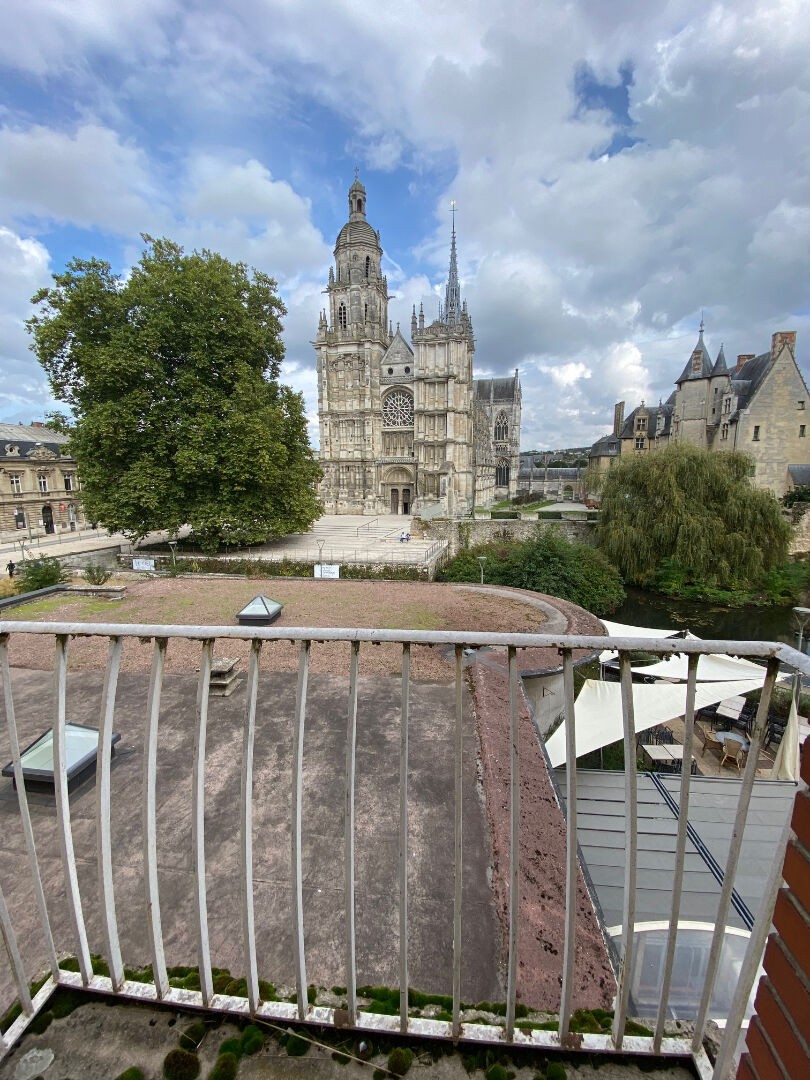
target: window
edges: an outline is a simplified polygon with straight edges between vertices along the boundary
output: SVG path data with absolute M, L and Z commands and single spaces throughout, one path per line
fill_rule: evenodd
M 805 400 L 801 399 L 797 401 L 797 409 L 800 411 L 804 411 L 805 407 Z
M 646 431 L 647 427 L 647 417 L 638 417 L 636 421 L 636 431 Z
M 48 486 L 48 479 L 47 474 L 43 473 L 39 473 L 37 478 L 38 480 L 38 486 L 40 493 L 47 493 L 49 489 Z
M 731 399 L 732 398 L 728 397 L 724 399 L 723 406 L 723 414 L 729 414 L 731 410 Z
M 74 478 L 72 473 L 63 473 L 64 481 L 64 491 L 69 492 L 75 490 L 74 483 Z
M 12 494 L 17 495 L 22 494 L 21 479 L 21 474 L 13 473 L 9 474 L 9 478 Z
M 721 429 L 721 440 L 726 440 L 728 437 L 728 433 L 729 427 L 728 423 L 723 423 Z
M 645 445 L 645 440 L 643 435 L 639 435 L 635 440 L 635 447 L 638 451 L 644 449 Z
M 804 438 L 806 434 L 806 425 L 800 425 L 799 430 L 799 436 L 800 438 Z
M 370 258 L 368 255 L 365 260 L 365 278 L 368 279 L 370 270 Z
M 760 425 L 755 425 L 753 429 L 753 441 L 760 441 Z
M 341 302 L 338 311 L 338 324 L 342 330 L 347 330 L 347 316 L 345 304 Z
M 382 416 L 383 424 L 388 427 L 409 426 L 413 424 L 414 418 L 414 409 L 413 398 L 406 392 L 395 390 L 387 395 L 382 404 Z
M 494 437 L 495 441 L 504 441 L 508 438 L 509 432 L 509 424 L 507 416 L 504 412 L 500 412 L 496 418 L 494 428 Z
M 497 487 L 507 487 L 509 483 L 510 470 L 508 461 L 502 459 L 498 461 L 496 466 L 495 483 Z

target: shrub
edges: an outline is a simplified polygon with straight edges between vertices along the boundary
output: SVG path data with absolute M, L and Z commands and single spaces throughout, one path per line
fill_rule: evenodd
M 239 1060 L 237 1056 L 231 1053 L 226 1053 L 219 1056 L 212 1070 L 209 1074 L 208 1080 L 233 1080 L 237 1075 L 239 1067 Z
M 255 1055 L 262 1047 L 265 1041 L 265 1035 L 263 1031 L 255 1025 L 250 1024 L 246 1027 L 242 1034 L 240 1042 L 240 1053 L 247 1056 Z
M 44 557 L 36 560 L 27 560 L 22 563 L 16 587 L 18 593 L 26 593 L 64 583 L 69 579 L 68 572 L 55 557 Z
M 166 1080 L 195 1080 L 200 1071 L 200 1063 L 197 1055 L 180 1048 L 176 1048 L 170 1051 L 164 1060 L 163 1067 L 163 1075 Z
M 186 1050 L 195 1051 L 202 1041 L 206 1033 L 207 1028 L 203 1021 L 195 1021 L 181 1033 L 179 1040 L 180 1047 Z
M 564 1066 L 559 1062 L 554 1061 L 549 1064 L 546 1070 L 546 1080 L 567 1080 L 567 1073 Z
M 397 1076 L 404 1076 L 409 1070 L 413 1061 L 413 1053 L 408 1047 L 395 1047 L 388 1056 L 387 1066 L 389 1071 Z
M 114 1080 L 144 1080 L 144 1073 L 139 1067 L 133 1066 L 128 1068 L 117 1076 Z
M 112 572 L 108 569 L 98 564 L 89 564 L 83 572 L 84 579 L 90 584 L 96 586 L 104 585 L 112 576 Z
M 288 1056 L 295 1057 L 300 1057 L 305 1055 L 310 1049 L 310 1041 L 299 1033 L 295 1031 L 291 1031 L 283 1042 Z

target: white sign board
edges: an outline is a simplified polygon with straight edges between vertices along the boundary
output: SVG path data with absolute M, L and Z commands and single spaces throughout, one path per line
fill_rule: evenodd
M 340 579 L 340 564 L 314 564 L 314 578 L 320 578 Z
M 132 563 L 132 567 L 133 571 L 155 571 L 155 560 L 152 558 L 133 558 Z

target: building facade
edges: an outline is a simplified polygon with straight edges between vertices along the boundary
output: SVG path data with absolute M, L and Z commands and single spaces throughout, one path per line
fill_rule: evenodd
M 739 354 L 734 367 L 728 367 L 722 345 L 713 363 L 706 347 L 702 322 L 699 338 L 668 400 L 651 407 L 643 402 L 625 418 L 623 401 L 615 406 L 613 432 L 597 441 L 591 449 L 589 463 L 603 470 L 624 454 L 643 453 L 667 444 L 670 440 L 687 442 L 714 452 L 741 451 L 752 457 L 754 483 L 781 498 L 794 484 L 793 478 L 803 466 L 810 465 L 810 424 L 806 421 L 810 392 L 796 361 L 796 332 L 782 331 L 773 334 L 770 351 L 760 354 Z
M 67 436 L 52 431 L 43 424 L 30 425 L 0 424 L 0 533 L 24 536 L 48 534 L 71 530 L 85 524 L 79 493 L 80 489 L 75 460 L 66 452 Z
M 319 495 L 328 514 L 415 514 L 425 517 L 470 515 L 475 505 L 484 506 L 516 494 L 519 456 L 521 393 L 518 371 L 512 378 L 475 381 L 473 367 L 475 345 L 472 324 L 458 281 L 455 229 L 451 237 L 450 267 L 443 305 L 436 320 L 426 323 L 423 306 L 411 315 L 410 342 L 389 322 L 387 280 L 382 272 L 380 236 L 366 220 L 366 189 L 357 177 L 349 190 L 349 218 L 338 235 L 326 290 L 329 302 L 320 316 L 316 339 L 321 479 Z

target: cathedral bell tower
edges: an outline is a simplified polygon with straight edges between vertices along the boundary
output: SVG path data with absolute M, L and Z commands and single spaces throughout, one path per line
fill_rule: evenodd
M 366 191 L 355 170 L 355 178 L 348 192 L 348 219 L 338 234 L 325 292 L 328 298 L 327 307 L 321 312 L 316 340 L 320 438 L 320 462 L 324 475 L 319 494 L 328 513 L 361 513 L 374 511 L 378 492 L 375 463 L 380 451 L 379 423 L 373 422 L 380 409 L 380 363 L 393 338 L 389 329 L 387 280 L 381 269 L 382 251 L 379 234 L 366 219 Z

